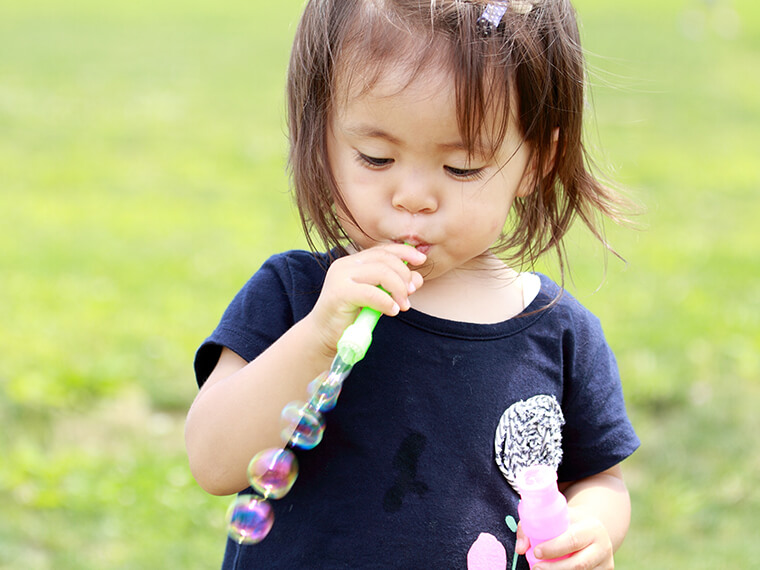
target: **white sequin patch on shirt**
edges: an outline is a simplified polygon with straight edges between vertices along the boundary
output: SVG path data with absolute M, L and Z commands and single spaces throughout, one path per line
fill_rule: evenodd
M 517 402 L 508 408 L 501 417 L 495 435 L 495 461 L 504 476 L 512 487 L 517 491 L 516 478 L 522 469 L 535 465 L 549 465 L 556 471 L 562 459 L 562 438 L 561 429 L 565 422 L 562 411 L 555 397 L 547 395 L 537 395 L 526 400 Z

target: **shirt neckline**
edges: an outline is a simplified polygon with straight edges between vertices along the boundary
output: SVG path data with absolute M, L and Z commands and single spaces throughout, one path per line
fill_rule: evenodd
M 395 318 L 413 327 L 429 332 L 454 338 L 489 340 L 514 335 L 532 326 L 553 309 L 552 303 L 561 292 L 559 288 L 545 275 L 537 273 L 541 283 L 539 292 L 526 308 L 519 314 L 501 322 L 485 324 L 450 320 L 427 314 L 413 308 L 398 314 Z

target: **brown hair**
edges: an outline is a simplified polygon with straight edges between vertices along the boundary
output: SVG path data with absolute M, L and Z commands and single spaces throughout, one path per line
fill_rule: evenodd
M 511 100 L 517 103 L 514 113 L 537 168 L 533 193 L 515 200 L 509 228 L 492 250 L 501 253 L 509 252 L 509 259 L 532 263 L 545 252 L 555 249 L 562 271 L 565 257 L 561 241 L 577 215 L 606 246 L 599 224 L 600 214 L 620 222 L 626 202 L 591 173 L 590 162 L 582 140 L 585 81 L 585 67 L 574 10 L 568 0 L 533 0 L 534 8 L 526 14 L 508 10 L 500 26 L 489 35 L 483 34 L 476 23 L 488 3 L 462 0 L 310 0 L 305 9 L 293 45 L 288 78 L 290 168 L 296 200 L 309 244 L 314 249 L 313 233 L 317 234 L 325 246 L 343 251 L 348 239 L 337 218 L 335 204 L 345 206 L 329 168 L 326 134 L 337 91 L 335 82 L 350 80 L 351 69 L 361 69 L 363 77 L 378 77 L 389 63 L 405 65 L 419 73 L 434 64 L 450 70 L 456 87 L 457 113 L 462 140 L 471 152 L 483 142 L 495 150 L 503 143 L 509 121 Z M 500 124 L 484 124 L 495 116 Z

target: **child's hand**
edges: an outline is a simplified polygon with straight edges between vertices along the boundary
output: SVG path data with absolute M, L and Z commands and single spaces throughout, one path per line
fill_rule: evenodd
M 410 308 L 409 295 L 423 285 L 422 275 L 406 266 L 405 261 L 414 267 L 425 263 L 426 256 L 411 246 L 400 244 L 387 244 L 367 249 L 344 257 L 334 261 L 329 269 L 317 303 L 309 316 L 315 320 L 326 353 L 334 352 L 338 341 L 343 332 L 353 321 L 361 308 L 368 306 L 391 317 Z
M 594 517 L 589 515 L 581 508 L 569 507 L 570 525 L 567 531 L 554 539 L 544 542 L 534 549 L 536 556 L 547 561 L 537 563 L 531 570 L 544 570 L 605 569 L 614 569 L 613 549 L 609 534 L 601 521 Z M 521 526 L 518 526 L 516 549 L 517 554 L 525 554 L 528 548 L 528 540 L 522 530 Z M 549 562 L 549 560 L 562 557 L 572 555 L 566 559 Z

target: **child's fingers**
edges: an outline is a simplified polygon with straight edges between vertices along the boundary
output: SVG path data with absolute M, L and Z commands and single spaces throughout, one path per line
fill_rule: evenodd
M 427 259 L 427 256 L 413 247 L 405 244 L 391 243 L 373 247 L 351 255 L 349 257 L 355 260 L 373 260 L 387 264 L 389 268 L 399 268 L 407 264 L 413 267 L 423 265 Z
M 585 519 L 572 524 L 566 532 L 556 538 L 538 545 L 534 549 L 534 553 L 538 559 L 550 560 L 566 556 L 574 555 L 570 558 L 553 562 L 551 568 L 555 570 L 568 570 L 579 567 L 590 568 L 607 568 L 612 559 L 612 546 L 608 535 L 601 522 L 591 519 Z
M 411 271 L 411 280 L 409 284 L 409 293 L 412 294 L 421 287 L 424 281 L 423 277 L 420 273 L 416 271 Z
M 360 306 L 369 307 L 389 316 L 395 316 L 402 310 L 408 310 L 409 306 L 409 302 L 405 297 L 398 299 L 377 286 L 365 285 L 362 291 L 362 300 L 356 305 Z
M 426 256 L 410 246 L 399 244 L 391 244 L 367 250 L 350 256 L 350 261 L 353 265 L 351 278 L 356 282 L 381 287 L 395 302 L 401 310 L 407 310 L 410 306 L 408 296 L 413 293 L 422 286 L 423 278 L 418 272 L 412 270 L 403 262 L 416 263 L 424 263 Z M 375 302 L 385 305 L 384 300 L 376 295 L 370 295 Z M 380 306 L 368 305 L 379 310 L 383 310 Z M 394 314 L 398 311 L 391 311 L 386 314 Z
M 358 285 L 365 285 L 369 287 L 354 292 L 359 296 L 353 300 L 358 306 L 369 306 L 386 314 L 393 315 L 397 314 L 399 310 L 408 310 L 410 306 L 409 295 L 417 289 L 419 281 L 405 265 L 390 265 L 377 261 L 369 263 L 362 262 L 362 267 L 351 277 L 352 281 Z
M 411 265 L 414 266 L 419 266 L 425 263 L 427 256 L 412 246 L 404 244 L 389 244 L 381 247 L 392 253 Z
M 529 541 L 524 532 L 521 523 L 518 523 L 518 527 L 516 537 L 515 549 L 517 554 L 524 555 L 527 551 L 529 547 Z
M 418 272 L 412 270 L 405 262 L 410 264 L 424 263 L 427 257 L 410 246 L 393 243 L 367 249 L 336 260 L 328 271 L 320 298 L 315 309 L 322 326 L 329 326 L 331 330 L 341 330 L 347 326 L 346 321 L 354 317 L 358 308 L 370 307 L 387 315 L 393 316 L 410 308 L 409 295 L 422 286 L 423 278 Z
M 355 318 L 360 308 L 369 307 L 394 317 L 400 311 L 410 309 L 409 295 L 421 287 L 423 280 L 422 276 L 404 263 L 423 264 L 427 257 L 410 246 L 402 244 L 387 244 L 358 252 L 335 260 L 328 270 L 321 292 L 310 317 L 323 339 L 323 343 L 328 351 L 333 349 L 339 337 Z

